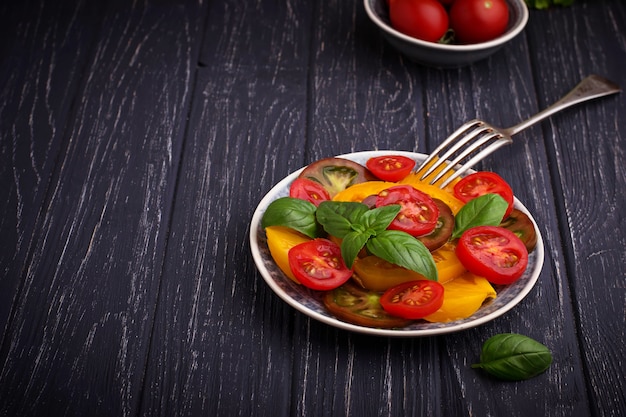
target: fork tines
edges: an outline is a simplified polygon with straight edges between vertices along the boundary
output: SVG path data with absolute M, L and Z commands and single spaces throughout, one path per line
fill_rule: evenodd
M 445 176 L 450 170 L 455 169 L 454 173 L 446 178 L 438 187 L 443 188 L 478 162 L 502 146 L 513 142 L 510 136 L 483 121 L 475 119 L 464 124 L 454 132 L 436 148 L 418 168 L 417 173 L 424 171 L 420 179 L 424 180 L 430 175 L 438 170 L 444 163 L 446 164 L 428 183 L 435 184 Z M 432 161 L 436 161 L 432 165 L 428 166 Z

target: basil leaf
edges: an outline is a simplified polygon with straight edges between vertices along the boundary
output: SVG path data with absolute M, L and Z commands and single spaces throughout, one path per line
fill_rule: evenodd
M 369 239 L 367 243 L 368 250 L 373 254 L 389 262 L 406 268 L 416 272 L 422 275 L 428 280 L 438 281 L 438 274 L 434 260 L 430 252 L 421 241 L 404 232 L 390 230 L 386 230 Z
M 324 228 L 326 232 L 343 240 L 346 234 L 350 233 L 356 229 L 364 229 L 363 227 L 359 227 L 360 223 L 360 219 L 363 214 L 369 210 L 367 206 L 361 203 L 351 202 L 344 202 L 324 201 L 318 206 L 316 216 L 317 220 Z
M 453 239 L 458 238 L 467 230 L 473 227 L 482 226 L 498 226 L 502 221 L 508 207 L 508 203 L 500 195 L 489 193 L 471 200 L 461 208 L 455 217 L 455 225 L 452 237 Z
M 471 365 L 472 368 L 480 368 L 497 377 L 504 380 L 514 381 L 528 379 L 537 375 L 545 371 L 550 365 L 552 361 L 552 357 L 551 353 L 547 347 L 531 338 L 523 335 L 511 333 L 506 333 L 493 336 L 484 343 L 480 357 L 480 363 Z
M 393 205 L 384 206 L 368 210 L 362 215 L 360 220 L 362 225 L 367 229 L 371 229 L 377 233 L 386 230 L 397 215 L 401 209 L 400 205 L 395 204 Z
M 290 197 L 283 197 L 271 202 L 268 206 L 263 216 L 261 224 L 263 228 L 270 226 L 285 226 L 296 230 L 312 238 L 321 237 L 322 231 L 315 217 L 316 208 L 314 204 L 304 200 Z
M 341 245 L 341 251 L 344 262 L 349 269 L 351 269 L 356 258 L 361 249 L 363 248 L 372 235 L 368 233 L 355 232 L 347 233 L 343 239 Z

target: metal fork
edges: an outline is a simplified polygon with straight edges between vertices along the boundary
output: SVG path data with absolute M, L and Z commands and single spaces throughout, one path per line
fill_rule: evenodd
M 455 169 L 454 173 L 445 179 L 438 187 L 443 188 L 478 162 L 502 146 L 512 143 L 512 136 L 542 120 L 566 108 L 585 101 L 621 92 L 620 86 L 598 75 L 590 75 L 584 79 L 568 93 L 559 100 L 549 107 L 524 121 L 516 125 L 506 129 L 497 128 L 481 120 L 475 119 L 464 124 L 453 133 L 431 153 L 415 172 L 424 174 L 419 178 L 423 181 L 443 164 L 448 164 L 435 175 L 429 183 L 434 184 L 445 176 L 450 170 Z M 435 161 L 432 165 L 428 166 L 434 159 Z M 459 166 L 463 160 L 467 161 Z

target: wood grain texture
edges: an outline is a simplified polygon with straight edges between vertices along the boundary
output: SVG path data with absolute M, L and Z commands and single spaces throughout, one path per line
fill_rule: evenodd
M 414 339 L 377 338 L 341 331 L 306 317 L 279 299 L 256 271 L 248 243 L 249 223 L 257 203 L 282 177 L 319 158 L 359 150 L 392 149 L 428 152 L 460 124 L 477 116 L 505 128 L 549 105 L 591 71 L 626 85 L 626 5 L 620 2 L 577 2 L 573 7 L 531 12 L 528 28 L 505 49 L 470 67 L 445 71 L 421 67 L 395 52 L 368 19 L 361 2 L 197 1 L 137 1 L 0 4 L 0 330 L 0 415 L 243 416 L 619 416 L 625 414 L 624 359 L 624 241 L 623 232 L 625 104 L 624 94 L 570 110 L 524 132 L 478 167 L 502 174 L 534 216 L 545 239 L 546 259 L 538 284 L 518 306 L 495 321 L 456 334 Z M 555 354 L 552 367 L 531 381 L 504 383 L 470 367 L 487 338 L 501 332 L 519 332 L 545 343 Z
M 619 121 L 626 112 L 624 94 L 621 94 L 584 105 L 566 114 L 555 116 L 551 123 L 546 124 L 546 140 L 557 157 L 552 161 L 558 174 L 555 194 L 564 196 L 558 200 L 565 215 L 559 218 L 565 259 L 563 279 L 569 284 L 574 300 L 574 315 L 578 323 L 577 336 L 582 344 L 583 368 L 585 373 L 594 376 L 587 380 L 586 387 L 597 415 L 617 415 L 624 410 L 626 402 L 626 388 L 623 376 L 623 366 L 606 367 L 607 358 L 622 364 L 625 358 L 624 343 L 625 316 L 608 312 L 626 311 L 623 281 L 623 267 L 626 256 L 624 235 L 620 231 L 626 230 L 620 207 L 626 207 L 626 199 L 622 190 L 626 180 L 624 165 L 625 137 L 626 124 Z M 585 35 L 574 39 L 563 39 L 559 49 L 545 51 L 551 55 L 538 56 L 548 70 L 538 76 L 538 92 L 545 91 L 554 80 L 545 75 L 561 71 L 561 77 L 574 83 L 585 75 L 580 69 L 586 68 L 615 80 L 623 79 L 623 54 L 626 49 L 624 10 L 608 10 L 605 4 L 587 3 L 564 13 L 564 30 L 577 30 Z M 534 32 L 533 44 L 538 44 L 542 38 L 550 36 L 550 27 L 544 19 L 537 23 L 546 28 L 545 32 Z M 597 40 L 604 37 L 608 40 L 599 44 Z
M 81 9 L 67 11 L 78 25 L 95 26 L 99 39 L 91 45 L 89 61 L 81 74 L 79 90 L 61 100 L 73 101 L 76 108 L 60 125 L 63 143 L 57 154 L 45 154 L 46 136 L 31 138 L 45 148 L 37 151 L 54 160 L 54 169 L 28 263 L 20 273 L 23 287 L 16 300 L 3 349 L 0 395 L 2 415 L 35 415 L 45 409 L 51 415 L 132 415 L 137 413 L 152 326 L 152 319 L 158 295 L 167 227 L 190 94 L 192 72 L 199 45 L 196 37 L 198 6 L 172 7 L 165 13 L 155 5 L 109 3 L 109 9 L 94 19 L 85 19 Z M 63 35 L 64 27 L 50 33 L 51 38 Z M 170 71 L 159 70 L 166 65 Z

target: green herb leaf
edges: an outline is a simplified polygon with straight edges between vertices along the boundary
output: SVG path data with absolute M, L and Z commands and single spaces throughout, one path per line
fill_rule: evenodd
M 499 194 L 486 194 L 469 201 L 461 208 L 455 217 L 455 225 L 452 237 L 453 239 L 458 238 L 467 230 L 473 227 L 482 226 L 498 226 L 501 222 L 508 207 L 508 203 Z
M 386 230 L 369 239 L 367 243 L 368 250 L 375 255 L 389 262 L 406 268 L 416 272 L 422 275 L 429 280 L 438 281 L 438 272 L 433 258 L 430 252 L 421 241 L 404 232 L 398 231 Z
M 484 343 L 480 357 L 480 363 L 470 365 L 474 368 L 481 368 L 493 375 L 501 379 L 512 381 L 523 380 L 533 377 L 545 371 L 550 365 L 552 361 L 552 357 L 551 353 L 547 347 L 531 338 L 519 334 L 509 333 L 493 336 Z
M 347 267 L 351 269 L 356 258 L 361 249 L 363 248 L 372 235 L 372 234 L 365 232 L 358 232 L 354 231 L 356 232 L 349 233 L 344 237 L 341 246 L 341 251 L 343 260 Z
M 318 206 L 316 216 L 318 221 L 323 227 L 326 232 L 341 239 L 342 239 L 348 234 L 359 228 L 361 216 L 369 210 L 367 206 L 361 203 L 353 202 L 346 202 L 324 201 Z M 364 229 L 362 226 L 360 229 Z
M 387 229 L 387 228 L 401 210 L 401 206 L 396 204 L 392 205 L 384 206 L 369 210 L 362 215 L 360 220 L 362 225 L 367 229 L 371 229 L 375 232 L 381 232 Z
M 320 237 L 322 234 L 322 230 L 316 220 L 315 214 L 316 210 L 315 205 L 305 200 L 288 197 L 282 197 L 270 203 L 267 208 L 263 216 L 261 224 L 263 228 L 270 226 L 285 226 L 296 230 L 312 238 Z

